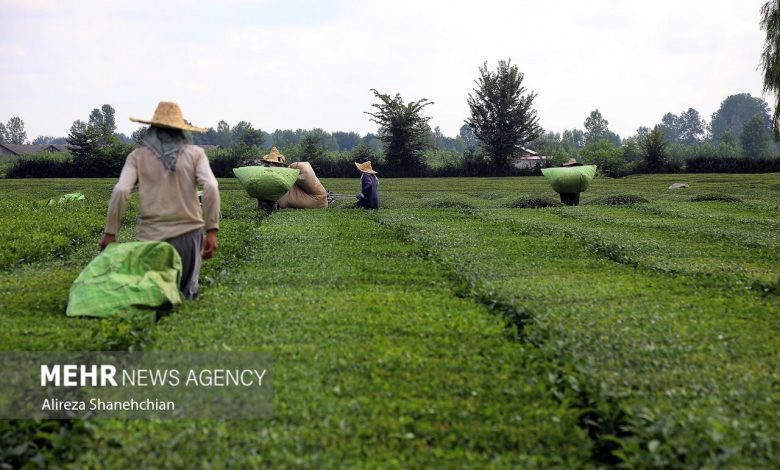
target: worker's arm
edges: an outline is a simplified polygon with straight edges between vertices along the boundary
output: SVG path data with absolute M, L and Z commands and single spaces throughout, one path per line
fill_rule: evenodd
M 198 160 L 196 167 L 196 175 L 197 183 L 203 187 L 202 205 L 206 231 L 202 253 L 203 259 L 210 259 L 216 252 L 218 247 L 217 240 L 217 233 L 219 229 L 220 197 L 218 183 L 210 167 L 207 157 L 203 154 Z
M 105 249 L 107 245 L 116 241 L 116 237 L 121 227 L 121 221 L 127 208 L 130 196 L 137 182 L 137 164 L 135 151 L 127 157 L 120 175 L 119 180 L 113 189 L 109 203 L 106 223 L 103 236 L 99 244 L 101 251 Z

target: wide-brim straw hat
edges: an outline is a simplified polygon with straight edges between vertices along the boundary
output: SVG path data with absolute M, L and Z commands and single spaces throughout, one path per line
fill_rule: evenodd
M 573 158 L 570 158 L 570 159 L 561 165 L 564 167 L 575 166 L 579 166 L 583 165 L 581 163 L 577 162 L 577 160 Z
M 130 117 L 131 121 L 157 126 L 195 132 L 206 132 L 207 129 L 189 125 L 184 119 L 180 107 L 175 102 L 169 102 L 163 101 L 159 103 L 152 119 L 148 120 L 138 118 Z
M 358 170 L 364 173 L 373 174 L 377 174 L 377 172 L 376 171 L 372 169 L 372 165 L 370 161 L 367 161 L 363 163 L 359 163 L 355 162 L 355 164 Z
M 272 146 L 270 153 L 265 155 L 261 160 L 266 163 L 279 164 L 285 164 L 286 160 L 283 154 L 281 154 L 275 146 Z

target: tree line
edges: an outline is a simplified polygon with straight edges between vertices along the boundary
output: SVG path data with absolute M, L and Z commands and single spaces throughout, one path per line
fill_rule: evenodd
M 231 168 L 256 158 L 272 145 L 277 146 L 291 161 L 309 160 L 321 176 L 349 176 L 352 161 L 372 160 L 384 176 L 468 176 L 538 174 L 539 168 L 520 168 L 515 159 L 531 150 L 542 156 L 538 166 L 557 165 L 570 158 L 597 165 L 607 176 L 621 176 L 635 172 L 680 172 L 691 159 L 733 158 L 746 157 L 756 159 L 767 158 L 778 149 L 771 141 L 772 120 L 766 101 L 744 93 L 728 96 L 707 123 L 695 109 L 666 113 L 654 127 L 640 127 L 634 135 L 624 138 L 610 130 L 608 121 L 597 108 L 584 119 L 583 129 L 567 129 L 562 132 L 544 131 L 532 103 L 538 94 L 523 87 L 524 74 L 509 60 L 501 60 L 493 70 L 483 63 L 467 101 L 470 113 L 454 138 L 444 136 L 438 127 L 431 129 L 426 111 L 434 103 L 426 98 L 407 102 L 398 94 L 392 95 L 372 89 L 375 101 L 365 113 L 378 127 L 378 132 L 362 136 L 354 132 L 327 132 L 321 129 L 276 130 L 270 133 L 256 128 L 246 120 L 231 126 L 223 120 L 205 132 L 189 135 L 193 143 L 223 147 L 207 152 L 219 176 L 231 176 Z M 126 154 L 143 140 L 146 128 L 139 128 L 129 137 L 116 132 L 114 108 L 107 104 L 90 112 L 88 121 L 75 120 L 65 141 L 71 146 L 76 174 L 87 176 L 111 176 L 119 170 Z M 0 137 L 6 139 L 12 128 L 15 140 L 19 141 L 21 119 L 13 118 L 6 127 L 0 124 Z

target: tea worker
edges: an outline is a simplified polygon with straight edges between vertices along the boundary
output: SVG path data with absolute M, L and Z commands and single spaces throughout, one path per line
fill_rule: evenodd
M 373 169 L 370 161 L 362 163 L 355 162 L 356 167 L 361 173 L 361 192 L 356 195 L 357 201 L 356 206 L 368 209 L 379 209 L 378 184 L 377 172 Z
M 286 208 L 301 209 L 328 208 L 327 191 L 317 177 L 311 164 L 307 162 L 293 162 L 287 168 L 299 169 L 299 175 L 294 186 L 277 201 L 278 207 L 282 209 Z M 267 166 L 276 167 L 285 166 L 285 157 L 280 153 L 276 147 L 272 147 L 269 154 L 265 155 L 261 161 Z
M 579 192 L 575 193 L 561 193 L 560 196 L 561 203 L 571 206 L 575 205 L 579 205 L 580 193 Z M 567 167 L 582 166 L 582 163 L 577 162 L 577 159 L 571 158 L 560 166 Z
M 203 132 L 207 129 L 195 127 L 186 122 L 178 105 L 172 102 L 160 102 L 152 118 L 147 120 L 130 117 L 131 121 L 150 124 L 141 146 L 128 155 L 110 199 L 104 234 L 100 243 L 101 251 L 115 241 L 132 192 L 137 185 L 139 200 L 139 215 L 137 223 L 137 239 L 141 241 L 166 241 L 176 249 L 182 260 L 182 275 L 180 288 L 186 299 L 194 299 L 197 293 L 201 259 L 210 259 L 217 250 L 217 233 L 219 228 L 220 197 L 217 183 L 203 148 L 189 144 L 184 131 Z M 198 196 L 198 186 L 202 186 L 202 210 Z

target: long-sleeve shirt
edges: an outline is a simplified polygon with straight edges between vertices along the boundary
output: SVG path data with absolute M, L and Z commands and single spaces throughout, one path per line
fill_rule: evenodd
M 379 209 L 379 202 L 377 189 L 378 183 L 378 178 L 374 175 L 367 173 L 363 173 L 361 177 L 361 192 L 364 197 L 357 202 L 357 206 L 363 207 L 367 209 Z
M 137 239 L 141 241 L 157 241 L 169 239 L 197 229 L 219 229 L 220 198 L 217 181 L 211 170 L 205 153 L 199 146 L 185 145 L 180 151 L 177 158 L 175 171 L 168 171 L 153 151 L 145 147 L 139 147 L 128 155 L 118 181 L 113 190 L 109 204 L 105 233 L 117 234 L 130 197 L 136 185 L 139 193 L 139 215 L 137 225 Z M 203 187 L 203 206 L 201 210 L 196 189 L 199 185 Z

